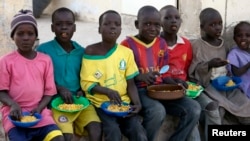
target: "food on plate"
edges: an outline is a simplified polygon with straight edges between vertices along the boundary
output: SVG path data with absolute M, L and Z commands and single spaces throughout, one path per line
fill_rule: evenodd
M 65 104 L 60 104 L 58 105 L 58 109 L 63 110 L 73 111 L 82 109 L 83 107 L 83 105 L 81 104 L 69 104 L 63 103 Z
M 125 112 L 129 110 L 130 108 L 130 106 L 128 105 L 121 105 L 115 104 L 111 104 L 106 108 L 110 111 L 115 112 Z
M 200 88 L 200 86 L 198 85 L 189 83 L 188 86 L 188 90 L 194 91 L 198 91 Z
M 22 122 L 32 122 L 37 120 L 35 116 L 22 116 L 20 120 Z
M 227 87 L 230 87 L 235 85 L 236 84 L 232 81 L 234 80 L 229 80 L 226 84 Z

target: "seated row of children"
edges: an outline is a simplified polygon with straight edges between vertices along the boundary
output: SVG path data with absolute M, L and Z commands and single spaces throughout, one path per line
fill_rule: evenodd
M 74 13 L 69 9 L 63 7 L 53 11 L 51 29 L 55 36 L 52 40 L 41 44 L 34 50 L 33 46 L 38 36 L 37 23 L 30 10 L 21 10 L 14 17 L 11 23 L 11 36 L 18 49 L 0 58 L 0 100 L 3 104 L 0 111 L 3 115 L 3 127 L 10 141 L 28 140 L 69 141 L 73 138 L 73 134 L 80 136 L 88 136 L 90 141 L 101 141 L 104 137 L 104 141 L 121 141 L 123 134 L 131 141 L 154 141 L 167 114 L 180 118 L 176 129 L 168 141 L 200 140 L 200 132 L 193 132 L 197 127 L 197 123 L 201 122 L 204 129 L 205 138 L 207 141 L 207 125 L 217 125 L 237 123 L 245 125 L 250 124 L 250 103 L 249 99 L 250 83 L 248 79 L 250 63 L 249 51 L 250 35 L 250 23 L 241 21 L 234 29 L 234 39 L 237 45 L 230 51 L 225 45 L 221 35 L 223 28 L 223 23 L 220 13 L 212 8 L 206 8 L 202 10 L 199 17 L 200 21 L 201 37 L 191 41 L 177 34 L 182 22 L 178 9 L 170 4 L 158 10 L 152 6 L 144 6 L 139 9 L 135 23 L 138 34 L 126 37 L 120 44 L 116 42 L 122 31 L 122 23 L 120 14 L 113 10 L 108 10 L 100 15 L 98 31 L 102 37 L 101 41 L 84 47 L 71 39 L 76 29 Z M 150 98 L 147 94 L 147 85 L 176 84 L 188 88 L 187 81 L 195 82 L 205 88 L 199 97 L 193 99 L 185 96 L 176 100 L 158 100 Z M 83 96 L 89 99 L 91 104 L 85 109 L 79 112 L 73 113 L 60 112 L 48 106 L 55 97 L 61 97 L 65 103 L 73 103 L 72 96 Z M 238 88 L 228 91 L 219 91 L 211 85 L 211 80 L 221 76 L 225 76 L 229 73 L 242 78 L 242 85 Z M 99 106 L 105 101 L 113 101 L 119 104 L 126 102 L 131 105 L 132 111 L 126 117 L 118 117 L 107 115 Z M 31 128 L 22 129 L 14 126 L 8 119 L 9 115 L 15 119 L 20 120 L 22 111 L 28 111 L 32 114 L 39 113 L 44 117 L 39 123 Z M 159 74 L 159 69 L 165 65 L 170 65 L 169 71 L 163 74 Z M 196 139 L 190 137 L 195 133 Z M 139 116 L 143 118 L 141 123 Z

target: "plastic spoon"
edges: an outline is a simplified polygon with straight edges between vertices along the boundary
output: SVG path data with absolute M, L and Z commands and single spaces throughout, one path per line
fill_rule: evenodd
M 165 65 L 160 69 L 159 73 L 162 74 L 166 73 L 169 69 L 169 65 Z

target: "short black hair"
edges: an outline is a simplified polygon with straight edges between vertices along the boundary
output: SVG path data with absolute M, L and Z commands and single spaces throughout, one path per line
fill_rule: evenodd
M 145 15 L 147 15 L 147 12 L 152 12 L 150 11 L 156 12 L 154 11 L 160 12 L 153 6 L 148 5 L 141 7 L 138 12 L 137 15 L 137 20 L 139 20 L 139 18 Z
M 237 30 L 239 30 L 237 29 L 243 25 L 246 25 L 250 27 L 250 23 L 247 21 L 242 21 L 238 23 L 234 28 L 234 32 L 233 32 L 235 36 Z
M 174 6 L 172 5 L 167 5 L 163 7 L 160 9 L 160 12 L 167 9 L 172 8 L 178 9 Z
M 73 12 L 73 11 L 68 8 L 64 7 L 63 7 L 56 9 L 52 14 L 52 19 L 51 19 L 53 24 L 56 13 L 67 12 L 71 13 L 73 17 L 74 22 L 75 20 L 75 16 Z
M 117 11 L 113 10 L 108 10 L 104 12 L 99 16 L 99 25 L 100 27 L 103 20 L 103 16 L 108 13 L 113 13 L 118 15 L 119 17 L 120 15 Z
M 220 14 L 216 9 L 212 8 L 208 7 L 210 8 L 206 8 L 201 11 L 199 16 L 200 22 L 201 25 L 205 24 L 209 18 L 210 19 L 212 17 L 214 17 L 216 15 L 220 15 Z

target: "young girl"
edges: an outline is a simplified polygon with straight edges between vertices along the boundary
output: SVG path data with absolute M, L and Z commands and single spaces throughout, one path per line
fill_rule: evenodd
M 233 47 L 231 51 L 229 53 L 227 57 L 231 65 L 231 67 L 230 71 L 232 71 L 232 74 L 236 76 L 241 77 L 242 82 L 240 85 L 240 87 L 250 100 L 250 80 L 249 82 L 250 74 L 250 30 L 250 23 L 245 21 L 242 21 L 235 26 L 234 31 L 234 41 L 236 42 L 237 46 Z
M 83 58 L 82 62 L 81 77 L 81 87 L 85 90 L 87 98 L 88 98 L 96 108 L 96 110 L 102 122 L 105 141 L 121 141 L 122 133 L 131 141 L 147 141 L 146 133 L 141 124 L 137 116 L 138 113 L 141 109 L 141 105 L 140 101 L 134 81 L 134 77 L 138 74 L 138 69 L 135 63 L 133 54 L 131 50 L 121 45 L 117 44 L 117 39 L 120 35 L 121 31 L 121 18 L 118 12 L 112 10 L 108 10 L 102 14 L 99 18 L 99 32 L 102 36 L 102 41 L 91 45 L 87 46 Z M 130 117 L 116 117 L 108 115 L 99 107 L 104 101 L 114 101 L 119 104 L 122 102 L 130 103 L 133 110 L 129 116 Z
M 32 49 L 38 35 L 37 24 L 35 19 L 32 14 L 32 11 L 26 10 L 22 10 L 16 15 L 15 15 L 11 23 L 11 37 L 14 41 L 17 47 L 17 50 L 2 57 L 0 61 L 0 100 L 3 104 L 1 111 L 3 115 L 3 126 L 5 131 L 8 135 L 10 141 L 26 141 L 30 140 L 47 141 L 64 141 L 64 139 L 61 132 L 54 122 L 51 111 L 46 107 L 54 94 L 56 94 L 56 88 L 54 82 L 53 69 L 52 62 L 49 56 L 37 52 Z M 20 120 L 22 111 L 27 111 L 32 113 L 40 113 L 42 116 L 42 120 L 36 125 L 30 128 L 19 128 L 14 126 L 8 119 L 9 114 L 13 119 Z
M 222 19 L 220 13 L 216 10 L 212 8 L 207 8 L 202 10 L 200 14 L 200 26 L 202 33 L 201 38 L 197 39 L 192 42 L 193 52 L 194 57 L 190 66 L 189 71 L 189 75 L 191 79 L 196 80 L 205 88 L 204 91 L 210 98 L 218 103 L 220 111 L 219 118 L 223 119 L 222 121 L 217 121 L 217 124 L 225 124 L 228 122 L 232 125 L 233 119 L 237 118 L 237 122 L 244 124 L 250 124 L 250 102 L 242 92 L 237 88 L 233 90 L 229 91 L 219 91 L 211 85 L 211 80 L 212 80 L 220 76 L 225 76 L 228 72 L 226 66 L 228 63 L 226 59 L 226 55 L 227 51 L 225 46 L 224 41 L 221 37 L 222 27 L 223 29 L 223 24 Z M 225 115 L 228 115 L 228 118 L 225 118 Z M 227 122 L 225 119 L 228 119 Z

